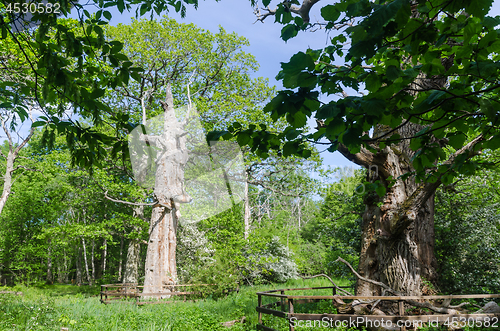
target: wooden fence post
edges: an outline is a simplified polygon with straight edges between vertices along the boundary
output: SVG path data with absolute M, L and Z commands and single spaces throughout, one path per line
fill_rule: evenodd
M 399 305 L 399 315 L 401 316 L 405 316 L 404 306 L 404 302 L 400 300 L 398 303 Z M 400 327 L 400 331 L 406 331 L 406 327 L 404 325 Z
M 258 314 L 258 323 L 261 324 L 262 324 L 262 312 L 259 311 Z M 262 301 L 261 294 L 258 294 L 258 307 L 261 307 Z
M 289 330 L 291 331 L 295 331 L 294 327 L 290 320 L 293 317 L 291 316 L 294 312 L 293 298 L 289 298 L 288 300 L 289 306 L 289 313 L 290 315 L 288 320 L 289 322 Z
M 281 302 L 281 311 L 283 311 L 284 313 L 285 309 L 285 302 L 283 297 L 280 298 Z M 284 290 L 281 290 L 281 295 L 285 296 L 284 295 Z

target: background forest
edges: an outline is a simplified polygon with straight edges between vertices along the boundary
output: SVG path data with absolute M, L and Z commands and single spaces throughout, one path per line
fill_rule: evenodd
M 254 56 L 244 51 L 249 40 L 221 28 L 215 33 L 165 17 L 156 20 L 136 19 L 131 24 L 112 26 L 97 23 L 110 12 L 86 13 L 93 25 L 83 30 L 77 20 L 61 19 L 41 36 L 25 30 L 18 39 L 1 35 L 0 118 L 4 139 L 0 148 L 0 173 L 5 174 L 0 209 L 0 286 L 41 288 L 56 284 L 72 284 L 92 295 L 96 285 L 115 283 L 144 283 L 150 220 L 155 199 L 153 189 L 141 187 L 133 174 L 128 146 L 131 129 L 162 113 L 161 101 L 166 99 L 166 85 L 170 83 L 176 108 L 192 103 L 209 138 L 230 140 L 241 145 L 246 186 L 239 202 L 223 212 L 194 223 L 179 222 L 177 230 L 177 267 L 180 284 L 216 284 L 211 295 L 217 299 L 226 289 L 243 288 L 243 296 L 232 296 L 232 319 L 255 311 L 255 303 L 248 304 L 238 300 L 266 284 L 293 283 L 313 275 L 326 274 L 347 285 L 356 283 L 350 270 L 336 260 L 341 257 L 358 269 L 363 240 L 368 239 L 362 228 L 362 214 L 389 206 L 395 181 L 405 182 L 415 193 L 420 179 L 435 201 L 429 218 L 435 223 L 434 231 L 437 280 L 424 285 L 436 294 L 500 293 L 500 226 L 497 112 L 492 105 L 498 83 L 492 77 L 500 68 L 493 60 L 486 77 L 472 75 L 460 62 L 450 75 L 451 84 L 442 78 L 447 59 L 457 60 L 450 46 L 436 62 L 431 56 L 423 56 L 424 65 L 413 65 L 401 54 L 380 47 L 381 40 L 396 38 L 396 26 L 419 19 L 411 16 L 409 2 L 395 1 L 390 3 L 350 2 L 340 9 L 353 19 L 366 16 L 366 28 L 361 24 L 351 30 L 355 44 L 346 56 L 358 72 L 333 65 L 334 55 L 344 56 L 341 46 L 296 53 L 277 76 L 289 90 L 277 92 L 267 79 L 255 76 L 259 66 Z M 4 299 L 0 314 L 12 326 L 19 311 L 26 315 L 25 328 L 31 318 L 54 327 L 41 316 L 56 316 L 59 325 L 98 326 L 100 322 L 84 320 L 94 308 L 71 302 L 82 309 L 76 313 L 69 308 L 58 308 L 42 300 L 33 305 L 43 313 L 36 313 L 11 298 Z M 321 145 L 328 145 L 328 151 L 340 150 L 350 161 L 360 161 L 359 155 L 383 156 L 402 154 L 395 144 L 410 152 L 411 162 L 401 157 L 396 166 L 408 166 L 400 177 L 353 168 L 329 168 L 322 158 Z M 484 27 L 476 16 L 461 25 L 448 22 L 455 13 L 437 24 L 442 31 L 466 29 L 465 36 L 494 49 L 486 55 L 475 49 L 478 57 L 498 57 L 500 47 L 493 37 L 500 18 L 491 18 Z M 309 23 L 285 10 L 286 2 L 279 5 L 277 22 L 284 24 L 282 39 L 289 40 Z M 460 98 L 457 93 L 447 99 L 444 89 L 461 89 L 465 101 L 481 105 L 478 111 L 458 120 L 454 117 L 461 100 L 439 113 L 441 104 Z M 420 42 L 440 47 L 449 36 L 443 32 L 443 39 L 436 40 L 401 38 L 401 49 L 416 56 Z M 186 329 L 218 329 L 221 324 L 202 306 L 192 308 L 201 324 Z M 348 96 L 341 86 L 359 91 L 358 75 L 375 99 Z M 325 21 L 338 21 L 341 10 L 329 4 L 320 10 Z M 370 19 L 393 25 L 386 39 L 369 30 L 376 26 Z M 122 311 L 129 321 L 151 318 L 155 313 L 154 309 L 140 312 Z M 21 50 L 29 49 L 35 40 L 54 52 L 42 56 Z M 329 96 L 341 93 L 344 98 L 326 103 L 320 100 L 316 87 Z M 400 94 L 418 80 L 435 85 Z M 431 124 L 439 127 L 439 143 L 427 136 Z M 184 305 L 173 309 L 172 321 L 182 320 Z M 409 123 L 413 130 L 406 137 L 393 132 Z M 460 80 L 469 76 L 480 82 L 472 87 Z M 340 45 L 347 40 L 340 34 L 331 41 Z M 466 20 L 461 5 L 456 5 L 459 19 Z M 40 64 L 39 73 L 30 70 L 31 62 Z M 428 16 L 439 7 L 428 9 L 417 8 Z M 359 66 L 362 57 L 371 66 Z M 422 117 L 404 111 L 422 111 Z M 316 124 L 307 120 L 315 112 Z M 386 107 L 395 113 L 375 111 Z M 213 309 L 224 312 L 224 303 Z M 152 7 L 140 8 L 141 16 Z M 37 85 L 42 74 L 44 86 Z M 46 106 L 42 115 L 38 106 Z
M 360 249 L 361 221 L 366 172 L 352 168 L 324 170 L 319 154 L 308 160 L 276 154 L 264 160 L 247 151 L 244 155 L 249 180 L 247 213 L 244 200 L 234 209 L 194 224 L 180 225 L 178 236 L 178 264 L 181 283 L 216 283 L 223 287 L 285 281 L 292 278 L 323 273 L 341 277 L 351 277 L 347 267 L 333 262 L 340 256 L 356 266 Z M 57 136 L 46 148 L 48 128 L 36 131 L 21 152 L 9 199 L 1 215 L 3 225 L 0 230 L 0 282 L 4 285 L 46 283 L 100 284 L 124 281 L 127 270 L 138 273 L 132 280 L 142 281 L 147 238 L 149 207 L 145 207 L 138 217 L 134 206 L 106 199 L 107 194 L 129 201 L 145 201 L 153 194 L 133 183 L 130 169 L 118 154 L 93 172 L 72 163 L 66 140 Z M 140 120 L 143 109 L 150 114 L 158 113 L 158 99 L 162 98 L 159 77 L 175 76 L 176 102 L 184 102 L 189 75 L 196 71 L 193 90 L 207 84 L 219 84 L 211 89 L 200 89 L 193 94 L 206 130 L 218 129 L 238 118 L 243 123 L 272 123 L 261 110 L 273 91 L 263 79 L 249 79 L 247 75 L 258 67 L 253 57 L 240 49 L 247 43 L 244 38 L 222 31 L 214 34 L 164 18 L 160 21 L 134 21 L 130 26 L 108 27 L 107 34 L 124 42 L 124 48 L 130 58 L 150 68 L 150 74 L 127 90 L 117 88 L 106 97 L 123 115 Z M 445 293 L 499 292 L 500 286 L 498 275 L 500 251 L 498 171 L 493 169 L 440 188 L 436 197 L 436 252 L 440 269 L 439 289 Z M 5 139 L 2 149 L 4 173 L 9 144 Z M 210 52 L 214 61 L 188 61 L 207 57 Z M 167 41 L 159 53 L 156 47 L 160 40 Z M 139 246 L 136 259 L 129 251 Z M 215 66 L 218 75 L 209 77 Z M 102 125 L 101 130 L 111 130 L 110 126 Z M 235 108 L 234 99 L 240 100 Z M 208 46 L 200 50 L 199 44 Z M 158 62 L 165 64 L 157 69 Z

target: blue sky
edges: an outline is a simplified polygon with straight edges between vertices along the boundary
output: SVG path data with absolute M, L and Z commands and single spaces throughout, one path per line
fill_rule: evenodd
M 197 11 L 193 6 L 188 7 L 185 18 L 181 18 L 179 14 L 172 11 L 165 14 L 181 23 L 193 23 L 202 28 L 216 33 L 221 25 L 228 32 L 235 32 L 239 35 L 246 37 L 251 44 L 244 51 L 253 54 L 260 65 L 260 69 L 255 75 L 269 78 L 271 84 L 282 87 L 274 78 L 280 69 L 280 62 L 288 62 L 291 56 L 299 51 L 303 51 L 309 48 L 322 48 L 329 44 L 329 37 L 324 30 L 313 32 L 304 32 L 286 42 L 280 39 L 280 33 L 282 25 L 274 23 L 274 17 L 268 17 L 264 23 L 256 22 L 256 17 L 250 4 L 250 0 L 224 0 L 217 2 L 213 0 L 200 1 Z M 334 167 L 339 166 L 356 166 L 337 152 L 333 153 L 323 152 L 324 164 Z M 110 25 L 115 25 L 121 23 L 128 24 L 135 16 L 135 12 L 121 14 L 115 9 Z M 311 12 L 311 22 L 321 21 L 321 17 L 319 12 L 321 5 L 316 5 Z M 500 0 L 495 0 L 490 11 L 489 16 L 500 15 Z M 325 149 L 321 145 L 320 150 Z M 278 2 L 274 1 L 271 5 Z

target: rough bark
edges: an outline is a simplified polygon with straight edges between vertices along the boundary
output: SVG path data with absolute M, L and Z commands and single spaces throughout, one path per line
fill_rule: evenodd
M 164 133 L 160 136 L 148 136 L 142 137 L 150 143 L 154 143 L 162 152 L 158 153 L 154 192 L 159 203 L 153 207 L 149 231 L 149 239 L 146 259 L 144 293 L 168 293 L 169 291 L 163 288 L 164 285 L 175 284 L 177 280 L 176 253 L 176 236 L 178 220 L 180 216 L 179 203 L 190 201 L 190 197 L 185 194 L 183 186 L 184 182 L 184 169 L 188 156 L 186 145 L 186 139 L 182 124 L 178 122 L 173 109 L 173 99 L 170 86 L 168 84 L 166 102 L 161 102 L 164 110 Z
M 140 243 L 139 239 L 131 239 L 129 242 L 125 267 L 123 281 L 123 283 L 138 283 L 138 270 L 140 254 Z M 144 206 L 136 206 L 134 209 L 134 216 L 143 219 L 144 215 Z M 134 231 L 138 232 L 140 229 L 134 226 Z

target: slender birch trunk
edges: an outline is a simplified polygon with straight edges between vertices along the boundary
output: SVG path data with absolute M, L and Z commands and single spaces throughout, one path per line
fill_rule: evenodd
M 103 252 L 101 264 L 102 273 L 102 277 L 104 277 L 105 276 L 106 268 L 107 249 L 107 240 L 108 239 L 104 238 L 103 243 L 103 248 L 104 246 Z
M 85 240 L 86 239 L 82 238 L 83 251 L 85 268 L 87 277 L 87 282 L 88 280 L 89 285 L 92 285 L 92 280 L 90 276 L 88 263 L 86 245 Z
M 122 278 L 122 272 L 123 256 L 124 238 L 123 233 L 120 238 L 120 247 L 119 258 L 118 275 L 118 280 L 119 282 Z
M 250 229 L 251 215 L 250 205 L 249 198 L 249 186 L 248 179 L 249 181 L 248 171 L 246 171 L 246 176 L 244 196 L 244 239 L 247 240 L 249 236 Z
M 95 283 L 95 263 L 94 259 L 95 249 L 95 239 L 92 239 L 92 243 L 91 258 L 92 277 L 92 283 Z
M 52 284 L 53 282 L 52 264 L 51 249 L 51 241 L 49 238 L 48 242 L 47 255 L 47 275 L 46 280 L 47 284 Z
M 81 286 L 82 282 L 82 261 L 81 263 L 82 255 L 82 249 L 80 245 L 76 245 L 78 246 L 77 250 L 76 269 L 76 284 L 79 286 Z

